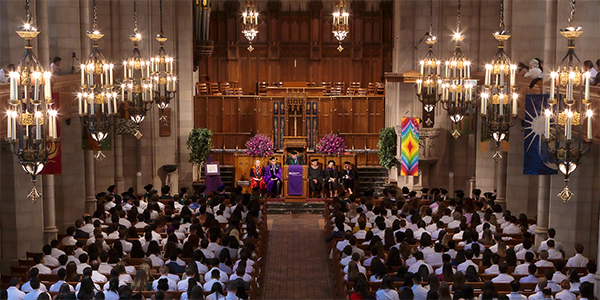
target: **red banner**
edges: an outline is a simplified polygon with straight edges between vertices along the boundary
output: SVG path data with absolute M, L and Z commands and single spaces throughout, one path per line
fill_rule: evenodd
M 62 174 L 62 145 L 60 141 L 56 143 L 56 151 L 48 157 L 48 161 L 44 167 L 41 173 L 42 175 L 57 174 Z M 52 97 L 54 100 L 54 107 L 59 113 L 57 119 L 57 136 L 60 140 L 61 136 L 60 109 L 60 94 L 57 92 L 53 92 Z M 51 142 L 47 141 L 47 148 L 52 146 Z

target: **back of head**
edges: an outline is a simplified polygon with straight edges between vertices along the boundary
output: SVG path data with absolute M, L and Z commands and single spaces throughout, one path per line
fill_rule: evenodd
M 518 292 L 520 288 L 520 284 L 518 280 L 514 280 L 510 282 L 510 287 L 512 292 Z

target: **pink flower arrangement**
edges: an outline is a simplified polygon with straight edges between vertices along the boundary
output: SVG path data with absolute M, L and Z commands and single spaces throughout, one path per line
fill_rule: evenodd
M 324 136 L 319 142 L 316 146 L 316 152 L 320 154 L 336 155 L 340 155 L 344 153 L 346 146 L 343 138 L 340 137 L 336 134 L 331 133 Z
M 261 157 L 272 155 L 274 152 L 274 145 L 272 140 L 268 136 L 261 134 L 259 134 L 254 136 L 249 140 L 245 144 L 246 148 L 245 153 L 250 156 Z

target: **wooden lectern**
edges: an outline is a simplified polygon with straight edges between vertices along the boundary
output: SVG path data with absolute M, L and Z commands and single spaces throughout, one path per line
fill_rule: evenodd
M 289 171 L 289 166 L 284 164 L 283 169 L 283 195 L 286 202 L 304 202 L 308 195 L 309 190 L 308 181 L 308 166 L 306 165 L 302 166 L 302 183 L 303 191 L 302 195 L 289 195 L 288 187 Z

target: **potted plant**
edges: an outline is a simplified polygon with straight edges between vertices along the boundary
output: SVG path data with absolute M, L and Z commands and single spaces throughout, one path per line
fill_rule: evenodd
M 199 181 L 201 172 L 203 165 L 207 160 L 212 146 L 211 141 L 212 133 L 209 129 L 203 128 L 194 128 L 190 133 L 187 142 L 187 146 L 190 151 L 190 161 L 193 165 L 194 169 L 194 182 Z
M 344 153 L 346 149 L 346 147 L 344 139 L 340 137 L 336 134 L 331 133 L 324 136 L 319 142 L 316 146 L 316 152 L 320 154 L 333 155 L 340 155 Z
M 378 144 L 378 154 L 380 161 L 380 165 L 384 167 L 389 170 L 395 167 L 399 167 L 400 163 L 396 156 L 397 152 L 397 135 L 393 127 L 386 127 L 381 130 L 379 139 Z

